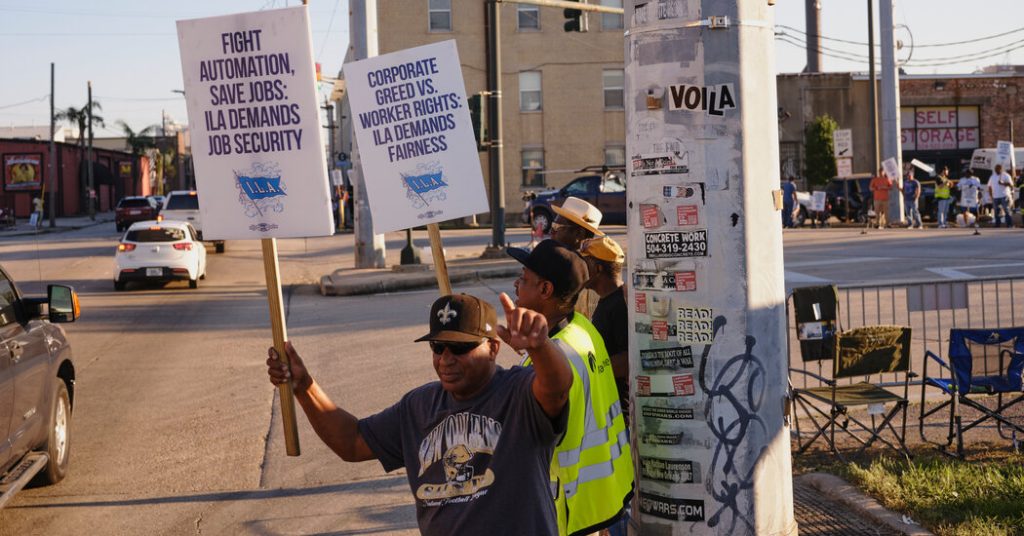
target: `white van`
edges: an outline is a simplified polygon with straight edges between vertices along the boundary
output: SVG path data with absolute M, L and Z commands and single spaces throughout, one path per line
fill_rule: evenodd
M 971 163 L 970 168 L 977 170 L 983 170 L 992 171 L 997 149 L 993 148 L 985 148 L 981 149 L 975 149 L 972 154 Z M 1014 148 L 1014 160 L 1018 168 L 1024 164 L 1024 148 Z

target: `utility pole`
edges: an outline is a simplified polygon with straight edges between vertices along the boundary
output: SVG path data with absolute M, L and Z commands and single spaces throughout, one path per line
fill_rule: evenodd
M 50 128 L 49 151 L 48 163 L 50 171 L 49 176 L 50 187 L 49 196 L 49 225 L 52 229 L 56 226 L 55 221 L 56 213 L 55 196 L 55 192 L 57 185 L 57 176 L 55 146 L 55 133 L 56 129 L 55 112 L 55 64 L 51 62 L 50 114 Z
M 900 173 L 896 181 L 897 186 L 902 187 L 903 176 L 900 117 L 899 76 L 896 64 L 896 51 L 894 35 L 895 30 L 893 16 L 895 0 L 879 0 L 881 71 L 881 109 L 883 158 L 895 158 L 899 166 Z M 905 221 L 904 201 L 903 194 L 898 193 L 889 197 L 888 221 L 901 223 Z
M 820 0 L 805 0 L 805 22 L 807 34 L 807 42 L 806 47 L 807 61 L 805 72 L 810 73 L 820 73 L 822 60 L 821 37 L 820 29 L 821 23 L 821 4 Z
M 767 0 L 703 0 L 677 18 L 659 17 L 660 2 L 626 1 L 625 87 L 628 199 L 628 261 L 631 271 L 675 276 L 641 277 L 629 285 L 627 303 L 646 306 L 629 308 L 631 395 L 631 434 L 637 461 L 637 486 L 633 514 L 638 534 L 761 535 L 787 536 L 798 534 L 794 515 L 789 426 L 786 420 L 788 360 L 782 233 L 779 218 L 781 208 L 772 3 Z M 678 156 L 689 155 L 687 166 Z
M 501 5 L 499 0 L 486 0 L 487 57 L 487 90 L 488 154 L 491 203 L 492 238 L 491 243 L 482 254 L 484 258 L 504 256 L 505 236 L 505 211 L 503 165 L 502 105 L 500 9 Z
M 354 188 L 353 210 L 354 214 L 355 254 L 355 268 L 385 268 L 385 238 L 383 234 L 373 234 L 372 221 L 365 185 L 367 179 L 364 175 L 358 148 L 354 136 L 350 136 L 352 143 L 351 157 L 352 165 L 349 176 Z M 377 0 L 350 0 L 350 47 L 345 61 L 357 61 L 378 55 Z
M 868 16 L 869 70 L 870 93 L 871 133 L 873 162 L 871 170 L 873 174 L 879 169 L 882 160 L 880 155 L 879 144 L 879 132 L 877 96 L 877 86 L 875 66 L 874 13 L 873 4 L 875 0 L 867 0 Z
M 95 220 L 96 207 L 95 203 L 98 199 L 98 195 L 95 191 L 93 168 L 93 113 L 92 90 L 91 81 L 87 81 L 88 94 L 87 115 L 88 149 L 87 147 L 87 194 L 88 214 L 91 220 Z

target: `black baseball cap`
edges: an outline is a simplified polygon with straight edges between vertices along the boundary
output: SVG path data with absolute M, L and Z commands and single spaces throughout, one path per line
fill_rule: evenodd
M 429 341 L 452 342 L 481 342 L 486 338 L 496 338 L 497 315 L 493 306 L 474 296 L 465 294 L 443 296 L 434 302 L 430 310 L 429 333 L 419 338 L 415 342 Z
M 553 284 L 556 294 L 561 295 L 576 294 L 581 291 L 590 276 L 586 263 L 578 253 L 569 249 L 555 240 L 548 239 L 541 242 L 531 251 L 519 248 L 507 248 L 507 253 L 528 268 Z

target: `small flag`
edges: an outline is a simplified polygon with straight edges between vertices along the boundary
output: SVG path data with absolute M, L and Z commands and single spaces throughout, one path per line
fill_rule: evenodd
M 239 176 L 238 180 L 242 190 L 250 200 L 264 199 L 273 197 L 287 195 L 280 187 L 281 177 L 253 177 Z

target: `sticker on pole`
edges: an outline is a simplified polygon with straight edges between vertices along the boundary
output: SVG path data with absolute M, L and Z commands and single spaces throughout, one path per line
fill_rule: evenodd
M 450 40 L 379 56 L 344 65 L 344 73 L 349 94 L 355 134 L 360 152 L 375 233 L 381 233 L 450 220 L 489 211 L 455 40 Z
M 206 239 L 278 238 L 332 235 L 334 228 L 324 146 L 322 142 L 308 14 L 304 6 L 176 22 L 203 230 Z

